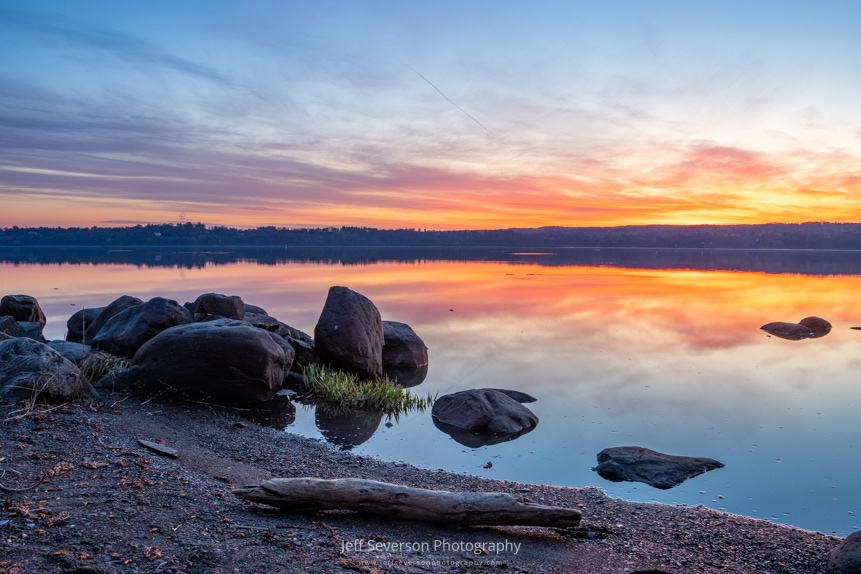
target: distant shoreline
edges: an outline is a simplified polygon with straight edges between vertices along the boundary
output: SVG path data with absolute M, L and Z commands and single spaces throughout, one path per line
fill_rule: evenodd
M 523 249 L 550 248 L 647 248 L 654 249 L 861 250 L 861 223 L 838 223 L 811 222 L 794 224 L 775 223 L 746 225 L 694 225 L 688 226 L 654 225 L 612 227 L 556 227 L 445 231 L 434 231 L 415 229 L 379 229 L 367 227 L 337 227 L 290 229 L 271 226 L 245 229 L 218 226 L 208 227 L 202 223 L 140 225 L 131 227 L 54 228 L 42 227 L 13 227 L 0 229 L 0 247 L 104 246 L 123 247 L 206 247 L 210 248 L 269 247 L 469 247 Z

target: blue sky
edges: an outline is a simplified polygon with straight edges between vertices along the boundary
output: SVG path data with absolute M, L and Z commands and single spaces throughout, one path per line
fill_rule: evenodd
M 0 3 L 0 202 L 0 225 L 107 225 L 188 220 L 240 226 L 368 225 L 378 227 L 458 228 L 649 223 L 713 223 L 861 219 L 861 115 L 858 64 L 861 3 L 851 2 L 320 2 L 6 2 Z

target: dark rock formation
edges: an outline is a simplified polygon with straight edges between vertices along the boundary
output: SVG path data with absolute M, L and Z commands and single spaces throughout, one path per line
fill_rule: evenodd
M 37 300 L 33 296 L 17 294 L 19 295 L 9 295 L 3 296 L 0 300 L 0 316 L 12 316 L 16 321 L 23 322 L 35 322 L 40 324 L 41 328 L 44 328 L 46 321 L 46 317 Z
M 38 322 L 31 322 L 19 321 L 8 315 L 4 316 L 0 316 L 0 332 L 8 335 L 11 337 L 26 337 L 41 342 L 45 342 L 42 333 L 42 324 Z
M 382 351 L 384 343 L 383 327 L 379 311 L 369 299 L 362 295 L 345 287 L 333 286 L 329 290 L 326 302 L 314 331 L 315 349 L 320 358 L 334 368 L 356 373 L 363 377 L 371 378 L 383 375 L 382 360 Z
M 92 324 L 107 307 L 98 307 L 96 308 L 87 308 L 79 310 L 70 317 L 67 322 L 67 329 L 66 340 L 72 342 L 79 343 L 83 343 L 85 338 L 85 334 L 89 332 Z
M 814 338 L 825 336 L 831 331 L 832 327 L 831 323 L 822 318 L 814 316 L 810 316 L 799 321 L 799 325 L 806 327 L 812 331 Z
M 128 375 L 128 383 L 132 389 L 147 392 L 162 387 L 174 389 L 200 399 L 220 404 L 233 405 L 263 402 L 272 399 L 279 390 L 289 369 L 284 351 L 273 339 L 269 333 L 241 321 L 220 320 L 177 326 L 161 332 L 142 346 L 134 356 Z
M 262 315 L 268 315 L 267 311 L 261 307 L 254 305 L 249 304 L 245 303 L 245 310 L 246 314 L 251 313 Z
M 131 357 L 146 342 L 164 330 L 175 326 L 190 323 L 192 319 L 190 312 L 175 301 L 159 297 L 156 297 L 146 302 L 126 309 L 116 314 L 104 324 L 94 338 L 92 345 L 94 349 L 104 351 L 114 355 Z
M 722 468 L 724 463 L 708 458 L 676 456 L 660 453 L 646 448 L 633 446 L 607 448 L 598 453 L 597 458 L 599 465 L 593 469 L 602 477 L 613 482 L 629 481 L 645 483 L 659 489 L 668 489 L 674 487 L 688 479 L 717 468 Z
M 28 338 L 15 338 L 0 341 L 0 396 L 8 400 L 41 399 L 56 402 L 72 402 L 82 399 L 91 399 L 97 396 L 96 392 L 74 364 L 46 345 Z
M 144 302 L 139 298 L 127 295 L 123 295 L 113 301 L 103 309 L 101 313 L 90 323 L 84 337 L 84 344 L 91 345 L 94 338 L 105 324 L 116 315 L 126 309 L 142 304 Z
M 861 574 L 861 531 L 856 531 L 843 540 L 830 554 L 827 563 L 826 574 Z
M 772 335 L 783 339 L 792 340 L 800 340 L 814 337 L 813 331 L 807 327 L 796 323 L 782 322 L 773 322 L 762 326 L 760 329 Z
M 207 293 L 199 296 L 191 305 L 186 306 L 195 316 L 195 320 L 199 320 L 198 314 L 204 316 L 212 315 L 232 319 L 243 320 L 246 312 L 246 307 L 242 299 L 237 296 L 230 296 L 214 293 Z
M 410 326 L 404 323 L 389 321 L 382 321 L 384 337 L 384 345 L 382 351 L 383 370 L 386 377 L 396 381 L 402 386 L 407 387 L 415 386 L 423 381 L 427 374 L 428 364 L 428 350 L 426 345 Z
M 291 369 L 295 356 L 295 352 L 293 346 L 284 338 L 274 333 L 267 331 L 265 331 L 275 343 L 281 347 L 285 355 L 285 370 L 288 371 Z
M 83 359 L 90 351 L 90 347 L 80 343 L 58 340 L 54 340 L 47 342 L 47 345 L 59 353 L 68 360 L 76 364 L 80 363 Z
M 432 414 L 435 425 L 462 444 L 473 447 L 502 442 L 516 438 L 534 429 L 539 419 L 527 408 L 504 393 L 493 389 L 473 389 L 442 396 L 436 400 L 432 408 Z

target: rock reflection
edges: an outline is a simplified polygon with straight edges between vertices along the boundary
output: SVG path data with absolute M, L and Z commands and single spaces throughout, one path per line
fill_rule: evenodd
M 264 426 L 282 430 L 295 422 L 296 414 L 296 408 L 292 401 L 285 395 L 277 394 L 272 400 L 264 402 L 247 410 L 240 411 L 243 417 L 250 421 L 258 424 Z
M 459 427 L 441 422 L 434 418 L 432 423 L 440 430 L 449 435 L 453 439 L 460 444 L 472 448 L 479 448 L 483 446 L 488 446 L 511 441 L 532 431 L 535 427 L 529 427 L 514 433 L 504 434 L 478 430 L 469 430 Z
M 321 405 L 317 405 L 315 412 L 315 424 L 327 442 L 335 445 L 342 450 L 349 450 L 369 440 L 377 430 L 382 420 L 383 413 L 379 411 L 358 409 L 343 411 L 332 410 Z
M 400 386 L 406 388 L 411 388 L 419 385 L 426 379 L 428 372 L 428 363 L 413 369 L 408 369 L 384 366 L 384 376 L 389 379 L 396 382 Z

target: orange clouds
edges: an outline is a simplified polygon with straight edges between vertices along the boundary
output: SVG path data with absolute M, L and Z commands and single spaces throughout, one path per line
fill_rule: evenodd
M 544 165 L 541 174 L 525 163 L 495 168 L 492 162 L 471 170 L 415 165 L 378 165 L 371 169 L 349 171 L 295 164 L 277 169 L 275 160 L 247 166 L 225 165 L 204 177 L 188 170 L 162 181 L 148 173 L 106 183 L 103 178 L 28 173 L 19 185 L 4 186 L 4 212 L 0 218 L 0 225 L 89 226 L 141 222 L 201 221 L 211 225 L 310 227 L 352 225 L 384 228 L 469 229 L 552 226 L 605 226 L 643 224 L 707 224 L 861 220 L 861 179 L 847 155 L 829 154 L 807 156 L 767 154 L 728 146 L 699 145 L 684 149 L 665 148 L 612 161 L 572 160 L 565 165 Z

